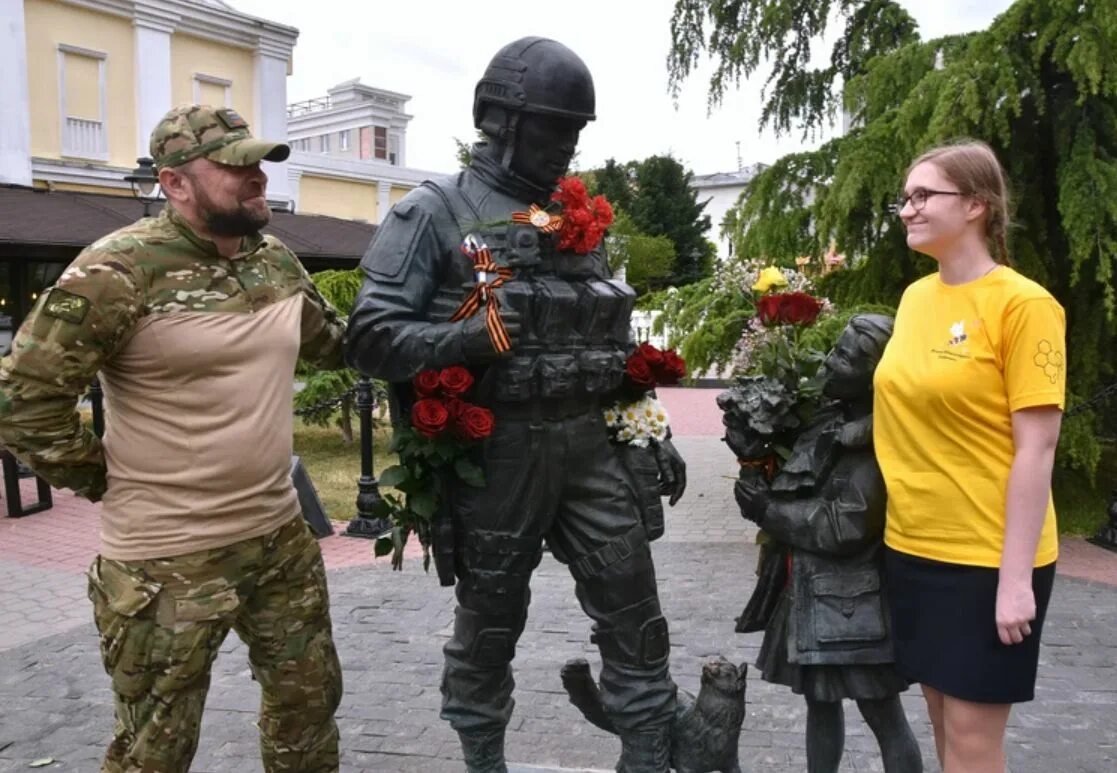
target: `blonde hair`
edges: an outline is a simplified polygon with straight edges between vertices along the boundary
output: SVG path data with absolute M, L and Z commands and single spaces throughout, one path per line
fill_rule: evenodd
M 986 236 L 990 244 L 990 251 L 995 261 L 1007 265 L 1011 264 L 1007 246 L 1007 233 L 1010 221 L 1009 215 L 1010 197 L 1004 170 L 990 147 L 984 142 L 973 140 L 963 140 L 933 148 L 919 156 L 908 168 L 905 179 L 917 165 L 927 162 L 932 163 L 953 183 L 964 193 L 983 201 L 987 208 L 985 223 Z

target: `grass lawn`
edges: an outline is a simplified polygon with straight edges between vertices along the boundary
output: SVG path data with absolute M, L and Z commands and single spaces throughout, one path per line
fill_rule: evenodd
M 358 428 L 354 426 L 356 438 L 352 444 L 345 443 L 338 428 L 334 426 L 324 428 L 305 424 L 296 417 L 294 433 L 294 450 L 301 458 L 324 506 L 328 517 L 343 529 L 348 521 L 356 515 L 356 502 L 361 465 Z M 378 477 L 382 470 L 396 462 L 395 454 L 389 454 L 390 431 L 386 426 L 377 428 L 374 434 L 374 448 L 373 453 L 374 475 Z

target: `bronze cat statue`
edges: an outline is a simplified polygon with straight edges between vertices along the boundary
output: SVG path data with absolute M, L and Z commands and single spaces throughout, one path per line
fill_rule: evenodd
M 706 661 L 702 670 L 701 687 L 696 697 L 679 688 L 676 710 L 671 729 L 671 765 L 679 773 L 740 773 L 738 754 L 739 737 L 744 717 L 747 665 L 736 666 L 721 657 Z M 567 662 L 561 672 L 562 682 L 572 704 L 594 725 L 613 734 L 617 732 L 602 706 L 599 691 L 586 660 L 576 659 Z

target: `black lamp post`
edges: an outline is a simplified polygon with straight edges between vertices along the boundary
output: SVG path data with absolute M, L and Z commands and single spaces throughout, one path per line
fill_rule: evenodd
M 143 205 L 143 217 L 150 217 L 149 206 L 161 198 L 161 191 L 158 186 L 158 177 L 155 171 L 153 159 L 146 157 L 137 158 L 137 167 L 128 175 L 123 178 L 131 184 L 133 194 Z

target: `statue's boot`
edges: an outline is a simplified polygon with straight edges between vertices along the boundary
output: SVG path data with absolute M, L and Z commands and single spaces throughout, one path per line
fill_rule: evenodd
M 504 743 L 505 731 L 501 729 L 497 731 L 471 733 L 467 732 L 459 732 L 459 737 L 463 752 L 464 760 L 468 773 L 507 773 L 507 768 L 504 756 Z
M 619 734 L 622 744 L 621 756 L 616 767 L 617 773 L 670 773 L 671 736 L 669 724 L 660 727 L 639 732 L 623 732 Z

